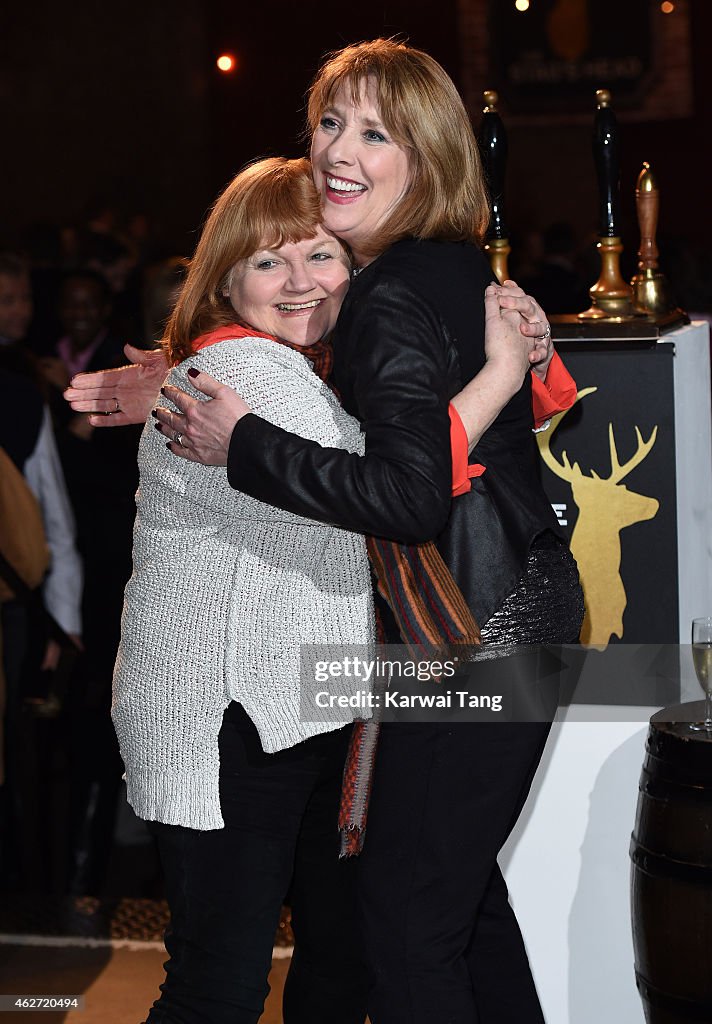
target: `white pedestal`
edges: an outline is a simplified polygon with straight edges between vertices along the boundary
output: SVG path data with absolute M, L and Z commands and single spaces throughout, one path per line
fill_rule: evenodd
M 563 722 L 555 725 L 526 810 L 500 858 L 515 909 L 526 941 L 547 1024 L 645 1024 L 642 1005 L 635 987 L 629 901 L 629 848 L 648 721 L 655 708 L 629 709 L 631 721 L 618 721 L 621 709 L 572 707 Z M 710 424 L 710 369 L 708 325 L 697 323 L 665 336 L 664 342 L 675 341 L 674 378 L 680 637 L 689 644 L 690 619 L 712 613 L 712 442 Z M 682 699 L 700 699 L 701 693 L 689 677 Z

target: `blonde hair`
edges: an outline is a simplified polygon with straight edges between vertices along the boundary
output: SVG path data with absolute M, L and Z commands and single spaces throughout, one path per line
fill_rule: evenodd
M 225 294 L 233 266 L 262 248 L 277 248 L 288 242 L 298 242 L 315 236 L 322 220 L 319 196 L 313 183 L 310 162 L 305 159 L 290 160 L 280 157 L 266 159 L 250 165 L 235 177 L 216 201 L 206 221 L 177 304 L 168 322 L 163 342 L 171 366 L 192 354 L 194 339 L 216 328 L 234 323 L 239 317 Z
M 481 243 L 489 223 L 490 211 L 478 149 L 469 118 L 453 82 L 439 64 L 426 53 L 390 39 L 378 39 L 349 46 L 336 53 L 323 65 L 309 91 L 308 120 L 313 135 L 323 114 L 334 101 L 335 94 L 343 84 L 348 88 L 352 102 L 358 103 L 367 80 L 374 81 L 378 108 L 384 125 L 396 143 L 407 150 L 411 172 L 408 190 L 386 222 L 362 249 L 366 255 L 373 257 L 401 238 L 412 237 Z

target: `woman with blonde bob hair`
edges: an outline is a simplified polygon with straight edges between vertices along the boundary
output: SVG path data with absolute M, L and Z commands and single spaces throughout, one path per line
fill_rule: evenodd
M 199 390 L 216 398 L 206 408 L 171 390 L 177 410 L 160 417 L 166 431 L 185 432 L 186 458 L 227 465 L 228 479 L 235 489 L 287 511 L 401 543 L 388 564 L 404 585 L 383 613 L 391 641 L 414 645 L 479 639 L 500 657 L 520 645 L 576 641 L 584 610 L 577 570 L 539 480 L 530 377 L 521 366 L 486 357 L 485 306 L 497 293 L 481 245 L 488 205 L 470 123 L 451 80 L 430 56 L 402 44 L 382 39 L 345 48 L 325 63 L 310 91 L 311 159 L 325 226 L 349 246 L 359 271 L 345 300 L 334 336 L 333 378 L 345 408 L 363 424 L 367 453 L 361 458 L 311 443 L 270 424 L 238 396 L 216 392 L 208 379 L 194 381 Z M 542 1012 L 497 858 L 523 807 L 550 728 L 550 721 L 495 721 L 384 723 L 379 743 L 366 842 L 360 865 L 360 899 L 366 948 L 374 980 L 368 1007 L 372 1024 L 491 1024 L 542 1024 Z M 452 498 L 449 399 L 461 410 L 472 449 L 463 485 Z M 452 596 L 453 578 L 471 614 L 470 620 L 448 618 L 455 607 L 446 601 L 435 624 L 421 614 L 433 594 Z M 551 332 L 538 305 L 518 302 L 543 346 Z M 473 429 L 473 414 L 482 414 L 490 380 L 503 398 L 488 421 Z M 445 567 L 423 564 L 421 544 L 434 540 Z M 548 373 L 562 376 L 561 363 L 552 360 Z M 526 678 L 524 697 L 537 682 Z M 475 389 L 481 400 L 467 405 Z
M 366 248 L 372 256 L 379 254 L 401 238 L 411 237 L 482 243 L 489 222 L 490 214 L 480 156 L 469 118 L 452 81 L 439 64 L 427 54 L 385 39 L 339 51 L 322 69 L 309 91 L 307 117 L 313 137 L 318 133 L 321 117 L 343 85 L 352 103 L 357 106 L 364 81 L 372 81 L 375 104 L 392 140 L 407 153 L 409 164 L 408 188 L 397 206 L 366 242 Z

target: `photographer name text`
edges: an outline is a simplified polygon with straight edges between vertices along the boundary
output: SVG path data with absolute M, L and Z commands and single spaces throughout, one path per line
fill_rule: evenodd
M 315 694 L 315 705 L 321 709 L 396 709 L 442 709 L 453 708 L 488 709 L 494 712 L 502 711 L 502 695 L 475 695 L 467 691 L 445 691 L 439 694 L 419 694 L 403 693 L 397 690 L 389 690 L 384 693 L 376 693 L 366 690 L 360 690 L 350 694 L 334 694 L 327 691 L 320 691 Z

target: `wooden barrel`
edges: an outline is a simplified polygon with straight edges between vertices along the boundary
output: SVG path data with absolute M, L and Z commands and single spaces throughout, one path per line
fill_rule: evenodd
M 703 701 L 662 710 L 651 719 L 639 791 L 636 819 L 630 850 L 632 863 L 631 894 L 636 983 L 642 997 L 647 1024 L 712 1024 L 712 738 L 705 733 L 689 731 L 686 722 L 702 719 Z

